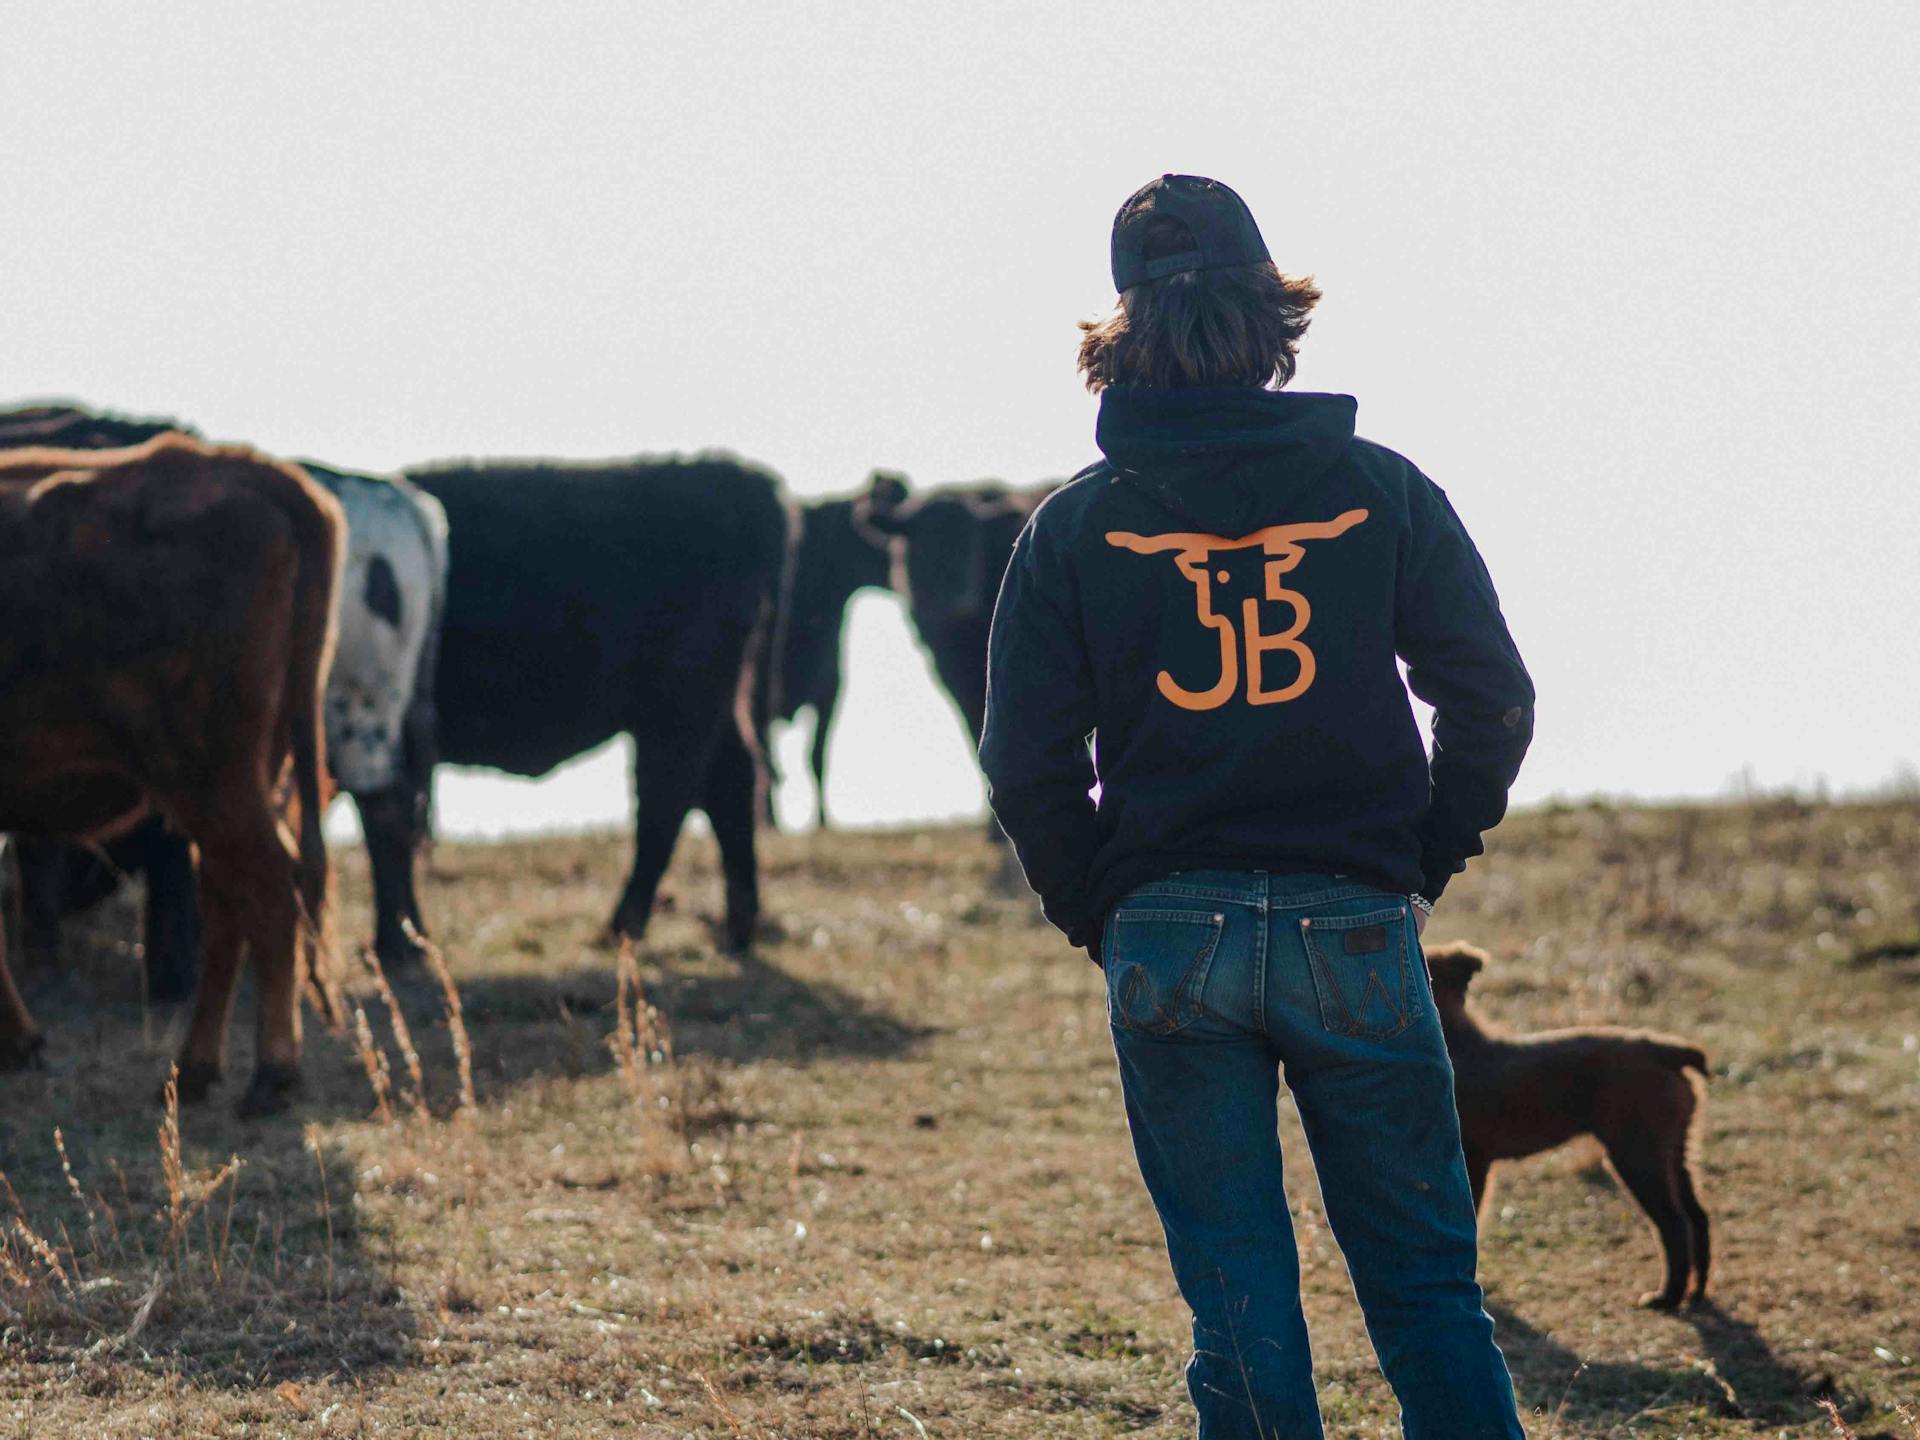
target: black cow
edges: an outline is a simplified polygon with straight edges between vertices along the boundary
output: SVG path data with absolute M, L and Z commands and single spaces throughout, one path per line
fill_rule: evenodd
M 873 490 L 858 506 L 857 524 L 893 538 L 893 585 L 905 597 L 918 637 L 931 656 L 938 677 L 958 707 L 977 748 L 984 725 L 988 639 L 992 614 L 1015 541 L 1032 513 L 1060 482 L 1016 490 L 996 480 L 943 487 L 906 499 L 904 486 Z
M 847 605 L 860 589 L 888 587 L 891 569 L 886 537 L 860 526 L 856 515 L 878 497 L 883 506 L 905 498 L 905 480 L 888 472 L 874 472 L 867 493 L 811 501 L 799 507 L 799 530 L 781 624 L 768 632 L 768 654 L 777 646 L 781 654 L 778 666 L 762 663 L 767 684 L 777 679 L 777 690 L 766 702 L 772 720 L 793 721 L 804 708 L 815 713 L 810 760 L 815 786 L 817 824 L 827 828 L 825 765 L 829 736 L 842 684 L 842 642 Z
M 771 623 L 791 542 L 792 518 L 772 473 L 724 455 L 585 462 L 457 462 L 413 469 L 406 475 L 443 504 L 449 520 L 451 563 L 437 683 L 440 759 L 535 777 L 623 732 L 632 737 L 635 752 L 636 842 L 632 872 L 611 920 L 614 933 L 640 935 L 688 809 L 701 807 L 711 819 L 726 873 L 728 942 L 737 949 L 750 945 L 758 915 L 755 826 L 761 776 L 751 716 L 756 629 Z

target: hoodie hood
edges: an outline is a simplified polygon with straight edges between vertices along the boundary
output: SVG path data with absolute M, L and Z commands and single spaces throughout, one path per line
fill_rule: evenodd
M 1114 385 L 1102 392 L 1095 442 L 1122 482 L 1149 496 L 1183 523 L 1217 534 L 1243 534 L 1268 521 L 1276 507 L 1284 509 L 1315 491 L 1352 446 L 1357 402 L 1346 395 L 1280 392 L 1246 387 L 1200 387 L 1169 389 Z

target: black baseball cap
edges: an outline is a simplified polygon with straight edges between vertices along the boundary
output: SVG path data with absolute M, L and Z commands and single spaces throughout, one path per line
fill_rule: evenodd
M 1238 194 L 1221 182 L 1200 176 L 1165 174 L 1137 190 L 1122 206 L 1115 219 L 1111 241 L 1111 264 L 1116 289 L 1123 292 L 1142 282 L 1185 272 L 1271 261 L 1270 254 L 1248 207 Z M 1194 237 L 1195 249 L 1149 259 L 1143 250 L 1149 221 L 1158 215 L 1182 222 Z

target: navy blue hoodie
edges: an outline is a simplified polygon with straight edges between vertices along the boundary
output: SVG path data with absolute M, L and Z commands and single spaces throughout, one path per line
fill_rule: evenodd
M 1532 732 L 1534 693 L 1478 554 L 1443 492 L 1400 455 L 1355 437 L 1353 398 L 1252 389 L 1111 387 L 1102 394 L 1096 440 L 1105 458 L 1047 499 L 1020 537 L 1003 583 L 991 633 L 987 718 L 980 752 L 994 809 L 1050 919 L 1080 946 L 1095 947 L 1106 914 L 1129 889 L 1179 870 L 1202 868 L 1342 873 L 1392 891 L 1436 898 L 1499 820 Z M 1436 710 L 1429 762 L 1396 661 L 1406 662 L 1407 686 Z

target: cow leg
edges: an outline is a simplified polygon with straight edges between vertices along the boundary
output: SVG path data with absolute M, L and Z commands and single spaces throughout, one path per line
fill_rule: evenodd
M 0 1072 L 36 1066 L 44 1043 L 14 983 L 7 962 L 4 924 L 0 924 Z
M 976 635 L 967 630 L 956 634 L 944 636 L 940 644 L 933 647 L 936 672 L 960 713 L 977 754 L 984 727 L 987 692 L 986 660 L 987 637 L 984 631 Z
M 773 721 L 769 721 L 759 725 L 756 731 L 756 742 L 764 762 L 766 783 L 756 787 L 753 803 L 757 823 L 770 831 L 779 828 L 775 804 L 775 796 L 782 778 L 775 756 L 773 737 Z
M 224 1069 L 227 1032 L 243 948 L 251 960 L 257 991 L 258 1033 L 254 1075 L 238 1109 L 245 1116 L 281 1110 L 298 1085 L 301 1048 L 299 957 L 301 916 L 296 849 L 262 794 L 250 804 L 225 810 L 220 825 L 197 827 L 205 958 L 204 972 L 180 1062 L 182 1100 L 202 1098 Z
M 759 894 L 754 817 L 761 776 L 755 758 L 734 729 L 728 726 L 708 767 L 704 805 L 718 843 L 726 887 L 726 944 L 735 954 L 749 949 L 753 941 L 759 917 Z
M 60 958 L 68 847 L 63 842 L 20 836 L 14 845 L 20 884 L 21 936 L 25 962 L 30 969 L 56 969 Z
M 815 787 L 816 824 L 823 831 L 829 828 L 825 783 L 827 755 L 832 725 L 836 712 L 841 686 L 837 665 L 834 672 L 821 689 L 815 704 L 815 722 L 810 751 L 810 766 Z
M 302 1030 L 301 951 L 304 935 L 297 863 L 290 847 L 275 855 L 271 872 L 261 875 L 262 902 L 252 906 L 249 941 L 258 997 L 258 1026 L 255 1070 L 238 1110 L 243 1117 L 275 1113 L 285 1109 L 301 1086 Z
M 241 1116 L 266 1116 L 284 1109 L 300 1085 L 300 958 L 301 936 L 300 874 L 293 846 L 274 827 L 241 854 L 225 857 L 231 873 L 245 876 L 250 893 L 236 910 L 253 966 L 253 986 L 259 1002 L 259 1032 L 253 1053 L 253 1078 L 240 1101 Z
M 711 741 L 692 756 L 681 746 L 685 734 L 634 732 L 636 809 L 634 866 L 609 925 L 616 937 L 638 940 L 645 932 L 660 881 L 668 865 L 686 815 L 699 796 L 711 755 Z
M 383 966 L 391 972 L 408 970 L 420 962 L 423 951 L 414 936 L 426 934 L 415 890 L 414 861 L 420 837 L 419 817 L 424 812 L 412 787 L 404 782 L 383 790 L 353 797 L 360 816 L 371 865 L 376 917 L 375 949 Z
M 148 997 L 155 1003 L 183 1002 L 192 995 L 198 974 L 201 938 L 194 866 L 189 842 L 157 821 L 142 830 L 147 890 L 145 937 Z
M 202 969 L 188 1031 L 178 1062 L 178 1094 L 182 1104 L 202 1101 L 224 1072 L 227 1035 L 245 938 L 246 910 L 250 897 L 245 883 L 237 883 L 221 851 L 202 843 L 198 885 L 202 934 Z

